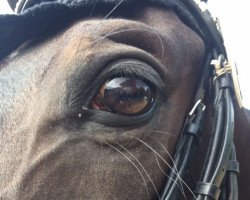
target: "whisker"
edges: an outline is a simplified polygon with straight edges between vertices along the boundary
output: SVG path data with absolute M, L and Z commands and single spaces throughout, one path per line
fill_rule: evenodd
M 95 29 L 97 29 L 103 24 L 105 19 L 106 19 L 120 6 L 124 1 L 125 0 L 121 0 L 121 1 L 117 3 L 107 15 L 101 20 L 100 21 L 95 27 Z M 94 6 L 95 7 L 97 3 L 98 0 L 96 0 L 96 2 Z
M 104 19 L 108 18 L 120 5 L 124 2 L 124 0 L 120 0 L 122 1 L 118 2 L 116 6 L 102 19 Z
M 178 180 L 180 183 L 180 185 L 176 183 L 181 191 L 185 199 L 186 199 L 186 197 L 185 192 L 183 187 L 182 182 L 180 179 L 180 174 L 176 165 L 173 158 L 169 152 L 161 142 L 154 138 L 155 137 L 149 136 L 154 140 L 159 144 L 160 144 L 167 154 L 171 160 L 174 166 L 175 171 L 178 175 L 177 176 Z M 166 132 L 160 131 L 156 131 L 156 132 L 165 134 L 170 135 L 172 135 L 176 137 L 176 135 L 175 134 L 171 134 Z M 177 181 L 172 179 L 172 181 L 176 182 Z M 168 177 L 170 178 L 169 175 Z
M 138 159 L 128 150 L 123 146 L 119 144 L 118 145 L 128 153 L 130 154 L 128 155 L 131 155 L 141 167 L 147 176 L 151 183 L 154 188 L 154 190 L 155 190 L 159 200 L 160 198 L 160 196 L 155 185 L 153 181 L 144 167 Z
M 112 31 L 114 31 L 120 27 L 116 27 L 110 31 L 105 35 L 99 38 L 95 41 L 93 43 L 94 45 L 96 43 L 97 46 L 98 44 L 99 43 L 104 39 L 109 36 L 113 34 L 111 33 L 115 33 Z
M 118 149 L 114 146 L 105 141 L 104 143 L 106 144 L 121 154 L 131 163 L 138 172 L 142 178 L 147 191 L 148 197 L 149 200 L 150 200 L 150 196 L 147 184 L 145 179 L 141 171 L 140 170 L 131 159 Z
M 95 0 L 95 2 L 93 6 L 89 15 L 89 17 L 90 19 L 92 15 L 97 4 L 97 0 Z
M 159 162 L 159 160 L 156 154 L 154 154 L 155 156 L 156 161 L 158 166 L 159 166 L 159 168 L 166 177 L 174 182 L 176 182 L 176 180 L 175 180 L 165 173 L 161 166 Z M 184 189 L 182 186 L 181 184 L 181 186 L 177 183 L 176 183 L 182 193 L 182 194 L 186 200 L 186 197 Z
M 161 142 L 154 138 L 155 137 L 150 136 L 154 141 L 155 139 L 155 143 L 156 141 L 165 151 L 170 158 L 173 164 L 175 169 L 177 170 L 177 167 L 175 163 L 173 158 L 169 152 Z
M 160 133 L 173 136 L 177 137 L 177 135 L 175 134 L 162 131 L 155 131 L 156 133 Z
M 170 159 L 172 162 L 174 166 L 175 171 L 178 175 L 177 176 L 178 180 L 180 180 L 180 175 L 177 167 L 173 158 L 169 152 L 166 148 L 161 142 L 154 138 L 155 137 L 149 136 L 158 143 L 165 151 L 170 158 Z M 184 198 L 186 199 L 186 197 L 184 189 L 181 180 L 180 182 L 180 187 L 178 184 L 178 186 L 183 193 Z
M 156 159 L 156 161 L 160 169 L 165 176 L 173 181 L 174 181 L 171 177 L 166 174 L 160 165 L 157 155 L 154 153 L 154 155 Z
M 154 152 L 159 158 L 161 158 L 164 163 L 173 171 L 176 175 L 177 176 L 179 177 L 180 181 L 182 181 L 182 182 L 186 187 L 195 199 L 197 199 L 195 195 L 191 189 L 187 184 L 182 178 L 178 176 L 178 175 L 175 171 L 163 157 L 150 146 L 146 143 L 138 138 L 136 138 L 137 140 L 143 144 L 148 148 Z

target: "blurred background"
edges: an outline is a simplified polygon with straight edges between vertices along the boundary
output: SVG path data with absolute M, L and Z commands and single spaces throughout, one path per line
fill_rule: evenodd
M 243 97 L 243 105 L 249 109 L 250 109 L 250 68 L 248 59 L 248 55 L 250 58 L 250 24 L 249 22 L 250 18 L 250 14 L 249 10 L 250 6 L 250 0 L 239 0 L 235 1 L 223 0 L 209 0 L 209 7 L 213 14 L 219 17 L 222 29 L 223 34 L 229 57 L 236 62 L 238 68 L 239 78 L 240 85 Z
M 240 85 L 243 97 L 243 105 L 249 109 L 250 109 L 250 67 L 248 61 L 248 56 L 250 57 L 250 24 L 248 20 L 250 19 L 250 12 L 248 12 L 250 7 L 250 0 L 239 0 L 235 1 L 223 0 L 209 0 L 208 6 L 214 15 L 219 17 L 225 42 L 228 52 L 229 58 L 237 63 L 239 78 Z M 0 0 L 0 13 L 12 13 L 12 10 L 10 9 L 6 0 Z M 1 29 L 0 32 L 1 35 Z

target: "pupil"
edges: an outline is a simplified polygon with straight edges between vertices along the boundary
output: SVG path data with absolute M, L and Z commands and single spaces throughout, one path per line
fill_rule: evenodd
M 115 78 L 105 83 L 101 89 L 100 89 L 98 97 L 102 99 L 101 100 L 97 98 L 92 104 L 92 108 L 101 110 L 105 110 L 116 113 L 123 114 L 137 114 L 146 110 L 151 103 L 153 99 L 153 95 L 150 86 L 143 81 L 139 79 L 131 78 L 122 77 L 118 78 Z M 100 104 L 100 101 L 102 105 L 96 106 L 97 103 Z

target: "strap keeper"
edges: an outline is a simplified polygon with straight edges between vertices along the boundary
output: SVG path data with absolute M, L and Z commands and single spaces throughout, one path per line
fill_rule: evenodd
M 199 141 L 201 132 L 200 126 L 194 123 L 190 122 L 189 121 L 186 125 L 185 129 L 185 133 L 188 134 L 192 135 L 196 138 L 197 142 Z
M 209 183 L 198 182 L 196 185 L 194 192 L 197 194 L 198 194 L 210 197 L 211 199 L 216 200 L 219 198 L 220 193 L 220 189 L 216 186 Z
M 239 166 L 239 162 L 236 160 L 229 160 L 227 168 L 227 171 L 237 173 L 235 174 L 239 174 L 240 171 Z
M 220 87 L 221 89 L 226 88 L 231 88 L 229 89 L 233 90 L 233 86 L 232 81 L 230 77 L 231 76 L 221 76 L 223 77 L 219 77 L 219 81 Z

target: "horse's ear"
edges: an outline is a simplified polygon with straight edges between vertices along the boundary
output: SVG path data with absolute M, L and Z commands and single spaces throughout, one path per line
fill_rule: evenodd
M 7 0 L 9 4 L 13 11 L 15 10 L 16 5 L 18 1 L 19 0 Z

